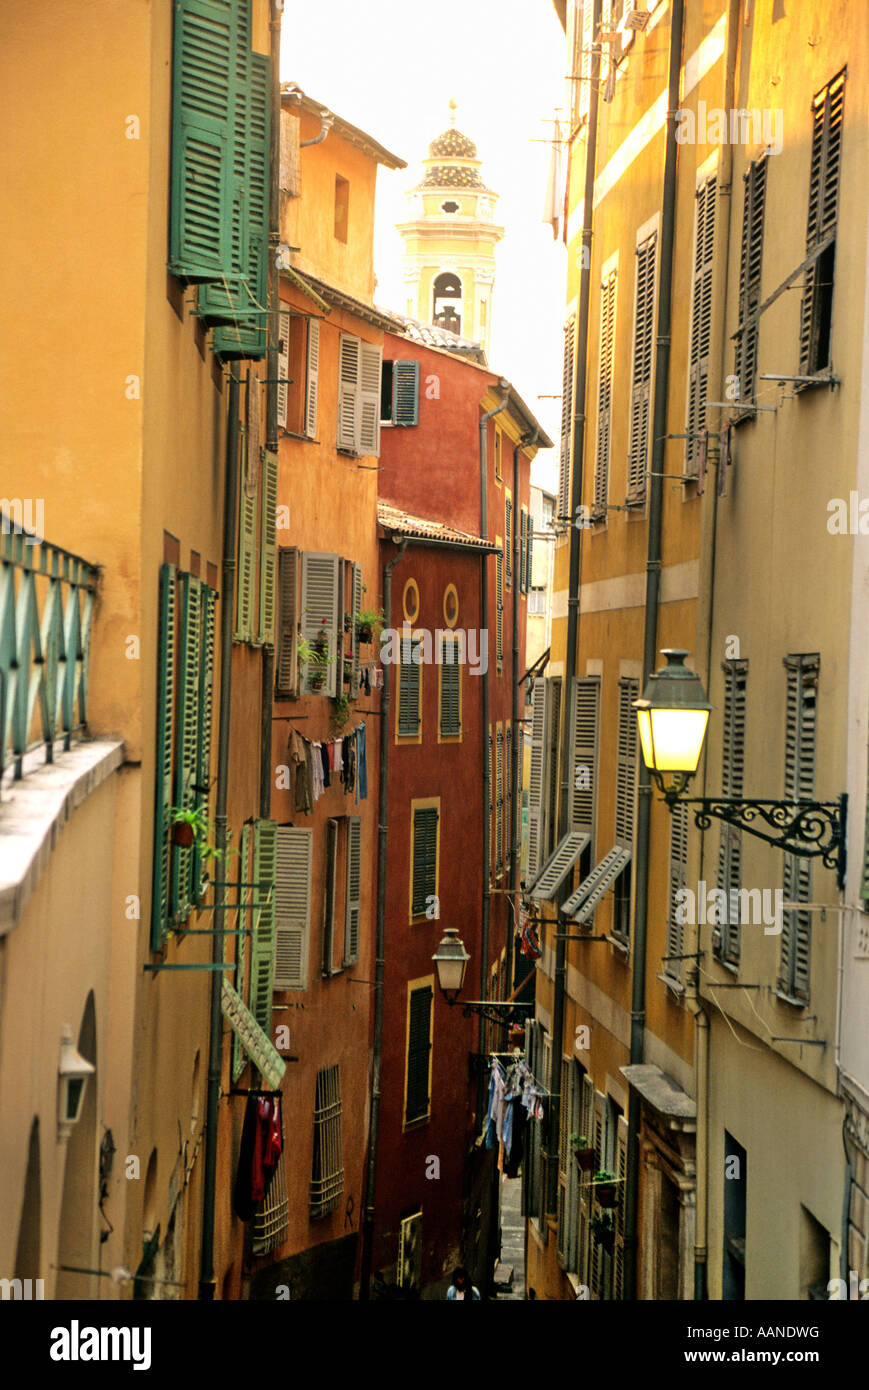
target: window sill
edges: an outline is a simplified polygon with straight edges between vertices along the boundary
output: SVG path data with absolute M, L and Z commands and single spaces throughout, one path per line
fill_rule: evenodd
M 664 973 L 660 973 L 655 977 L 664 984 L 668 990 L 675 998 L 675 1002 L 681 1003 L 684 997 L 686 991 L 683 983 L 675 978 Z
M 403 1133 L 407 1133 L 429 1124 L 431 1119 L 430 1111 L 429 1114 L 403 1123 Z
M 752 406 L 747 406 L 739 409 L 730 417 L 729 424 L 734 427 L 738 427 L 748 422 L 755 421 L 759 412 Z
M 809 1000 L 790 995 L 777 986 L 773 991 L 774 996 L 782 1002 L 793 1008 L 802 1009 L 808 1008 Z
M 303 442 L 319 445 L 320 441 L 310 436 L 293 432 L 281 427 L 280 433 L 281 437 L 285 437 Z
M 729 960 L 719 955 L 713 949 L 713 958 L 716 963 L 735 977 L 739 974 L 739 962 Z
M 606 933 L 605 938 L 626 960 L 630 953 L 630 941 L 610 933 Z
M 812 391 L 821 386 L 832 388 L 841 384 L 840 378 L 833 376 L 831 368 L 824 368 L 821 372 L 811 373 L 811 380 L 803 382 L 792 383 L 794 395 L 800 395 L 805 392 Z

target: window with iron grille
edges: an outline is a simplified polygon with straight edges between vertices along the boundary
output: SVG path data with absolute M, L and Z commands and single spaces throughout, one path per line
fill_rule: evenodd
M 800 374 L 813 374 L 831 365 L 831 332 L 836 233 L 840 176 L 845 82 L 846 74 L 844 69 L 812 100 L 813 129 L 807 228 L 807 252 L 819 251 L 806 273 L 800 320 Z
M 687 402 L 685 471 L 688 476 L 697 476 L 701 431 L 706 429 L 706 409 L 711 343 L 712 309 L 714 274 L 715 224 L 717 193 L 717 177 L 711 176 L 697 188 L 694 242 Z
M 621 677 L 619 683 L 617 760 L 615 826 L 615 842 L 632 849 L 634 831 L 637 777 L 637 757 L 638 735 L 636 714 L 632 703 L 639 698 L 639 681 L 635 678 Z
M 786 708 L 784 799 L 789 800 L 814 799 L 817 728 L 817 704 L 820 658 L 817 653 L 786 656 L 784 663 L 787 677 Z M 788 997 L 805 1003 L 809 1000 L 811 953 L 811 912 L 797 909 L 785 909 L 782 914 L 781 953 L 779 988 Z M 785 858 L 783 885 L 785 902 L 810 902 L 812 891 L 812 862 L 809 858 L 787 854 Z
M 612 271 L 602 283 L 600 304 L 599 366 L 597 438 L 594 485 L 593 520 L 606 521 L 611 440 L 615 326 L 616 288 L 616 272 Z
M 743 216 L 739 284 L 739 315 L 736 340 L 735 371 L 739 401 L 751 402 L 755 395 L 757 364 L 759 323 L 756 314 L 761 302 L 761 281 L 767 160 L 763 157 L 750 164 L 744 176 Z
M 430 1090 L 431 1076 L 433 987 L 429 984 L 410 990 L 408 1005 L 408 1021 L 406 1074 L 405 1124 L 430 1116 Z
M 724 675 L 724 697 L 721 786 L 723 797 L 741 798 L 744 794 L 746 720 L 747 660 L 730 659 L 721 664 Z M 738 963 L 741 949 L 741 930 L 738 895 L 742 883 L 741 866 L 742 831 L 724 822 L 720 827 L 716 887 L 725 893 L 727 904 L 727 921 L 713 928 L 713 950 L 716 955 L 732 964 Z
M 651 397 L 654 339 L 657 232 L 636 247 L 636 279 L 627 490 L 626 501 L 628 505 L 645 505 L 651 413 Z
M 312 1171 L 309 1199 L 309 1212 L 312 1220 L 325 1216 L 339 1206 L 343 1192 L 343 1165 L 341 1119 L 340 1068 L 336 1065 L 317 1072 L 314 1117 L 314 1141 Z
M 282 1151 L 264 1202 L 253 1218 L 253 1239 L 252 1252 L 256 1255 L 265 1254 L 277 1249 L 284 1243 L 289 1227 L 285 1164 L 285 1157 Z

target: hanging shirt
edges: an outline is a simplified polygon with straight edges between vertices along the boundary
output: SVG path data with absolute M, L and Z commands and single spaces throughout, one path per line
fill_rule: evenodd
M 330 766 L 328 752 L 329 744 L 323 743 L 320 747 L 322 776 L 324 789 L 329 787 L 331 782 L 330 773 Z
M 314 743 L 311 748 L 313 764 L 313 799 L 315 804 L 322 794 L 324 789 L 321 747 L 319 743 Z
M 291 769 L 291 775 L 295 783 L 295 810 L 307 813 L 312 810 L 313 802 L 312 788 L 309 783 L 307 772 L 306 742 L 294 728 L 289 738 L 288 753 Z
M 363 722 L 356 731 L 357 757 L 357 776 L 358 786 L 356 801 L 367 799 L 368 791 L 366 745 L 366 728 Z
M 333 745 L 334 751 L 334 769 L 336 773 L 340 775 L 341 782 L 344 782 L 343 744 L 343 739 L 337 739 Z

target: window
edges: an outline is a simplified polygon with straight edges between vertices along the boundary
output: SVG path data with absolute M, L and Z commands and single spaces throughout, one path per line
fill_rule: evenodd
M 589 109 L 592 65 L 592 50 L 595 39 L 593 25 L 593 0 L 578 0 L 573 9 L 574 22 L 570 40 L 572 58 L 571 73 L 577 80 L 571 82 L 571 126 L 587 119 Z
M 717 178 L 713 176 L 704 181 L 697 190 L 694 240 L 686 427 L 688 438 L 686 442 L 685 473 L 691 476 L 697 476 L 701 432 L 707 428 L 706 407 L 711 341 L 717 187 Z
M 629 863 L 617 877 L 613 885 L 613 908 L 612 931 L 613 936 L 625 943 L 630 942 L 630 912 L 632 873 L 631 866 Z
M 362 570 L 358 563 L 323 553 L 301 552 L 295 547 L 281 547 L 277 557 L 277 619 L 275 649 L 276 697 L 284 699 L 312 693 L 335 695 L 342 685 L 347 685 L 352 699 L 359 690 L 360 649 L 354 616 L 361 606 L 362 588 Z M 302 663 L 300 685 L 299 634 L 314 652 L 312 659 Z
M 324 897 L 322 973 L 325 978 L 335 973 L 333 954 L 334 931 L 337 908 L 337 890 L 339 842 L 339 821 L 333 817 L 326 821 L 326 843 Z
M 817 654 L 787 656 L 784 661 L 787 677 L 784 797 L 788 801 L 814 798 L 818 686 L 820 659 Z M 809 1000 L 811 953 L 811 915 L 809 911 L 786 909 L 782 912 L 781 953 L 779 988 L 787 997 L 805 1003 Z M 783 886 L 785 900 L 791 902 L 810 902 L 812 894 L 812 859 L 788 854 L 785 858 Z
M 399 1288 L 419 1290 L 422 1256 L 422 1209 L 418 1208 L 400 1219 L 396 1281 Z
M 657 232 L 637 246 L 634 327 L 629 442 L 627 505 L 645 505 L 650 427 L 652 371 L 654 347 L 655 297 Z
M 322 971 L 324 978 L 336 974 L 345 966 L 358 961 L 359 943 L 359 922 L 361 887 L 361 819 L 357 816 L 330 818 L 326 823 L 326 839 Z M 338 936 L 337 927 L 343 916 L 344 929 L 342 954 L 338 964 L 335 960 L 335 947 Z
M 568 770 L 570 828 L 594 834 L 596 795 L 598 776 L 598 750 L 600 702 L 600 677 L 585 677 L 572 680 L 569 734 L 571 739 L 571 762 Z
M 542 587 L 535 587 L 530 591 L 528 613 L 532 616 L 545 616 L 545 589 Z
M 503 870 L 503 823 L 504 801 L 504 733 L 503 728 L 499 723 L 496 728 L 495 747 L 495 875 L 500 876 Z
M 403 593 L 403 615 L 407 623 L 414 624 L 419 614 L 420 603 L 418 586 L 413 579 L 409 579 L 405 585 Z
M 744 795 L 746 704 L 748 661 L 731 659 L 721 664 L 724 675 L 724 696 L 721 792 L 722 796 L 739 798 Z M 740 955 L 740 923 L 738 894 L 742 884 L 741 863 L 742 835 L 738 829 L 725 823 L 720 827 L 716 887 L 726 893 L 727 909 L 727 922 L 713 928 L 713 951 L 720 958 L 732 964 L 738 963 Z
M 750 164 L 744 176 L 743 218 L 739 286 L 739 317 L 734 371 L 736 376 L 739 401 L 752 401 L 755 394 L 759 323 L 757 315 L 761 300 L 761 281 L 766 175 L 767 163 L 764 157 Z
M 445 213 L 450 215 L 458 213 L 460 210 L 460 205 L 453 200 L 447 200 L 441 204 L 441 210 Z
M 346 818 L 347 830 L 345 905 L 344 966 L 358 963 L 359 957 L 362 868 L 362 824 L 361 817 L 353 815 Z
M 559 764 L 562 681 L 561 676 L 549 679 L 549 725 L 547 734 L 546 809 L 545 838 L 543 842 L 545 855 L 548 856 L 556 846 L 559 813 Z
M 433 984 L 429 981 L 408 987 L 407 1036 L 405 1097 L 405 1125 L 430 1117 L 432 1047 L 432 1024 Z
M 519 561 L 520 565 L 519 578 L 519 587 L 520 593 L 526 593 L 530 582 L 527 564 L 527 537 L 529 526 L 529 519 L 527 510 L 523 505 L 520 510 L 520 532 Z
M 496 536 L 496 544 L 499 548 L 496 554 L 496 661 L 498 673 L 502 671 L 503 655 L 504 565 L 503 546 L 502 537 Z
M 281 825 L 276 831 L 275 853 L 276 859 L 274 902 L 274 989 L 278 991 L 307 989 L 310 939 L 313 829 Z
M 639 697 L 639 680 L 622 676 L 619 681 L 616 799 L 615 824 L 615 842 L 627 848 L 632 848 L 635 817 L 637 774 L 637 743 L 638 737 L 637 722 L 633 704 Z
M 456 588 L 454 584 L 448 584 L 444 592 L 443 609 L 444 619 L 447 627 L 451 629 L 455 627 L 458 617 L 459 608 L 457 592 Z
M 336 174 L 335 181 L 334 204 L 334 238 L 343 243 L 347 243 L 348 239 L 349 211 L 349 182 L 341 176 Z
M 531 699 L 531 742 L 528 805 L 528 850 L 527 873 L 528 881 L 535 879 L 547 856 L 547 772 L 548 768 L 547 751 L 552 705 L 552 688 L 551 681 L 538 678 L 534 683 Z
M 512 814 L 513 798 L 512 729 L 512 722 L 507 722 L 505 732 L 505 768 L 504 777 L 506 790 L 505 797 L 506 806 L 505 821 L 505 837 L 507 845 L 507 868 L 512 867 L 513 857 L 515 850 L 513 839 Z
M 502 483 L 502 432 L 496 425 L 494 431 L 494 474 L 496 482 Z
M 557 1259 L 560 1266 L 567 1271 L 577 1271 L 579 1252 L 579 1171 L 571 1152 L 570 1135 L 585 1133 L 581 1128 L 581 1097 L 582 1093 L 581 1070 L 574 1059 L 562 1057 L 561 1068 L 561 1101 L 559 1114 L 557 1218 Z
M 152 950 L 161 949 L 168 929 L 186 919 L 193 907 L 203 902 L 202 877 L 204 867 L 197 849 L 172 843 L 172 809 L 193 810 L 208 800 L 214 673 L 216 592 L 192 574 L 177 571 L 174 565 L 164 564 L 160 569 L 155 810 L 151 943 Z
M 341 651 L 342 629 L 343 562 L 337 555 L 304 551 L 301 556 L 301 607 L 299 623 L 301 635 L 316 655 L 313 659 L 302 663 L 301 686 L 302 694 L 317 693 L 335 697 L 338 690 L 337 673 Z
M 259 409 L 261 382 L 254 373 L 248 372 L 246 389 L 247 401 L 247 446 L 241 459 L 239 497 L 235 640 L 256 645 L 271 644 L 274 639 L 274 606 L 276 555 L 277 455 L 260 447 L 260 420 Z
M 253 882 L 257 885 L 253 890 L 252 905 L 250 1009 L 266 1036 L 271 1039 L 272 996 L 276 983 L 277 882 L 279 868 L 277 826 L 273 820 L 258 820 L 254 822 L 253 865 Z
M 556 521 L 562 526 L 570 522 L 570 450 L 572 429 L 575 358 L 575 337 L 576 315 L 571 315 L 564 327 L 563 368 L 558 497 Z
M 431 802 L 412 805 L 411 851 L 411 918 L 423 917 L 431 906 L 431 900 L 438 896 L 439 800 Z
M 422 648 L 421 637 L 402 635 L 400 641 L 400 661 L 398 667 L 397 723 L 396 728 L 397 737 L 421 741 L 421 674 Z
M 526 553 L 525 574 L 525 591 L 526 593 L 531 583 L 533 567 L 534 534 L 533 517 L 530 511 L 526 516 L 526 525 L 525 548 Z
M 594 520 L 606 520 L 611 439 L 616 290 L 616 272 L 612 271 L 602 283 L 600 306 L 598 407 L 598 422 L 594 487 L 594 497 L 592 515 Z
M 684 925 L 682 921 L 681 898 L 677 899 L 677 894 L 685 888 L 687 859 L 687 808 L 684 803 L 677 803 L 672 809 L 670 824 L 669 863 L 668 880 L 669 884 L 666 947 L 666 958 L 663 962 L 663 975 L 681 983 L 683 962 L 680 958 L 684 951 Z
M 461 692 L 462 688 L 459 644 L 455 638 L 443 633 L 441 640 L 440 693 L 440 738 L 457 738 L 461 736 Z
M 815 96 L 812 105 L 813 129 L 807 230 L 807 253 L 822 249 L 807 269 L 800 321 L 800 374 L 813 374 L 831 365 L 831 330 L 836 236 L 841 159 L 845 78 L 844 69 L 830 84 Z
M 282 309 L 280 316 L 280 327 L 278 373 L 278 426 L 288 433 L 310 439 L 316 439 L 317 422 L 320 327 L 319 319 Z
M 414 426 L 418 425 L 419 362 L 414 360 L 395 360 L 382 362 L 380 421 L 398 426 Z
M 510 590 L 512 586 L 513 558 L 513 531 L 512 527 L 513 511 L 512 498 L 509 492 L 506 492 L 505 499 L 505 577 L 506 589 Z
M 434 326 L 443 328 L 456 334 L 461 333 L 462 284 L 457 274 L 453 272 L 443 272 L 436 276 L 433 285 L 433 311 L 432 322 Z
M 339 384 L 337 442 L 338 450 L 356 455 L 373 456 L 379 455 L 379 441 L 381 390 L 381 348 L 349 335 L 341 334 L 339 346 Z
M 343 1192 L 343 1171 L 340 1080 L 340 1068 L 336 1065 L 317 1072 L 314 1117 L 314 1146 L 309 1201 L 310 1220 L 320 1219 L 339 1206 Z

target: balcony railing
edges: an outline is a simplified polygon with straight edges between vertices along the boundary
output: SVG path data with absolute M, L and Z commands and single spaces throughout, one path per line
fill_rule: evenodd
M 61 740 L 64 750 L 70 749 L 73 734 L 85 727 L 91 618 L 98 580 L 98 567 L 24 529 L 19 518 L 0 509 L 0 777 L 12 766 L 14 780 L 22 778 L 25 753 L 44 747 L 45 762 L 53 762 L 56 741 Z

